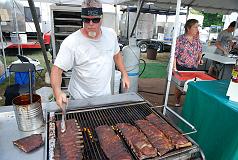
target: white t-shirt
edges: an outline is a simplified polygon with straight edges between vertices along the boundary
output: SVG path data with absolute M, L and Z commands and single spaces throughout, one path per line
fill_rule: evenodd
M 72 75 L 70 80 L 68 89 L 70 93 L 74 99 L 79 99 L 111 94 L 111 87 L 110 83 L 112 74 L 113 56 L 119 53 L 120 49 L 118 43 L 116 33 L 111 28 L 101 27 L 102 33 L 101 37 L 97 40 L 94 40 L 84 37 L 80 30 L 77 31 L 68 36 L 62 43 L 54 64 L 55 65 L 65 71 L 72 69 Z

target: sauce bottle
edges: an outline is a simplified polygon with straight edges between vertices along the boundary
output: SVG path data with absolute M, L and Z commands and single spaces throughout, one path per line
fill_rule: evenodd
M 232 71 L 232 82 L 237 83 L 238 83 L 238 60 L 237 58 L 236 63 Z

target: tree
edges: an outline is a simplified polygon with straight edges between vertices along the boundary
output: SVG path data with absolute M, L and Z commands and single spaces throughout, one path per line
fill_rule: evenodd
M 223 26 L 224 24 L 222 21 L 223 15 L 221 14 L 215 14 L 207 13 L 203 13 L 204 16 L 203 27 L 210 27 L 212 25 Z

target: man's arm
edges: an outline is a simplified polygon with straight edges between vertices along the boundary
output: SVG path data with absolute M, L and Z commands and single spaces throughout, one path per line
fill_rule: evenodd
M 53 66 L 51 72 L 51 77 L 50 77 L 52 89 L 53 89 L 54 97 L 55 95 L 57 105 L 62 108 L 64 104 L 62 103 L 67 103 L 67 98 L 65 93 L 61 91 L 62 76 L 63 70 L 58 67 L 54 65 Z
M 203 58 L 202 54 L 203 56 L 202 52 L 199 52 L 198 55 L 198 65 L 204 64 L 203 63 L 202 56 Z
M 123 88 L 128 89 L 129 89 L 130 85 L 130 81 L 126 70 L 123 62 L 123 58 L 121 54 L 120 53 L 119 51 L 113 58 L 116 65 L 119 70 L 121 71 L 122 75 Z

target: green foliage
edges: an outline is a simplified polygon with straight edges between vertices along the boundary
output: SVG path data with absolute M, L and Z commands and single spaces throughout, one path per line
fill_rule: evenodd
M 222 22 L 223 15 L 221 14 L 215 14 L 207 13 L 203 13 L 204 16 L 203 27 L 210 27 L 211 25 L 222 26 L 225 24 Z

